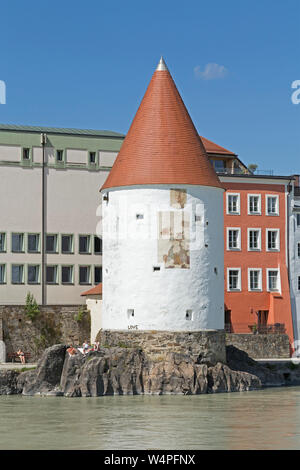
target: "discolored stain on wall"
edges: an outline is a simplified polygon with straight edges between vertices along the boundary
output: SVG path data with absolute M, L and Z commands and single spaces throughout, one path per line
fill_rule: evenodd
M 187 191 L 184 189 L 171 189 L 170 192 L 170 203 L 171 207 L 179 209 L 185 207 L 187 200 Z
M 189 213 L 182 211 L 163 211 L 158 213 L 159 226 L 158 247 L 158 263 L 164 263 L 165 268 L 181 268 L 190 269 L 190 232 Z

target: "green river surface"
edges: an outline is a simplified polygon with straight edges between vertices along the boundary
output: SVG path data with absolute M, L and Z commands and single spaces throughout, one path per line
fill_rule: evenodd
M 112 396 L 92 398 L 38 397 L 0 396 L 0 449 L 69 450 L 81 449 L 85 450 L 98 449 L 110 450 L 143 449 L 151 450 L 216 449 L 236 450 L 241 449 L 300 449 L 300 387 L 272 388 L 259 391 L 188 396 L 169 395 L 165 396 Z

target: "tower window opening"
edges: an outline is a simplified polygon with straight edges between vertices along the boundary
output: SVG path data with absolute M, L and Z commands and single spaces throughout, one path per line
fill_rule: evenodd
M 129 320 L 131 318 L 134 317 L 134 309 L 128 309 L 127 312 L 127 316 Z
M 153 271 L 160 271 L 160 267 L 158 266 L 153 266 Z
M 144 219 L 144 214 L 136 214 L 136 218 L 137 220 L 141 220 Z
M 186 320 L 192 320 L 193 318 L 193 314 L 192 310 L 186 310 L 186 314 L 185 316 Z

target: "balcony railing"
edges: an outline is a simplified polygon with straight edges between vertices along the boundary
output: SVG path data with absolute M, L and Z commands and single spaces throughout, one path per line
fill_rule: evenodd
M 225 331 L 228 333 L 246 334 L 244 333 L 253 334 L 285 334 L 286 332 L 285 324 L 279 323 L 264 325 L 251 324 L 243 323 L 239 323 L 235 324 L 227 323 L 225 326 Z

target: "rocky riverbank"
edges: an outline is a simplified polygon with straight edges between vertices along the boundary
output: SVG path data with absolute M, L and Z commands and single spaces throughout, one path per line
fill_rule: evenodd
M 45 350 L 35 369 L 22 372 L 15 370 L 0 370 L 0 394 L 45 395 L 73 397 L 91 397 L 109 395 L 153 394 L 196 394 L 243 391 L 254 390 L 270 386 L 300 385 L 300 367 L 295 366 L 291 368 L 287 366 L 269 367 L 264 366 L 253 360 L 244 352 L 232 346 L 226 347 L 227 364 L 221 363 L 214 365 L 199 362 L 187 355 L 171 352 L 156 360 L 151 359 L 140 349 L 115 347 L 102 349 L 98 352 L 89 352 L 86 357 L 79 353 L 70 357 L 66 351 L 66 345 L 59 344 Z

